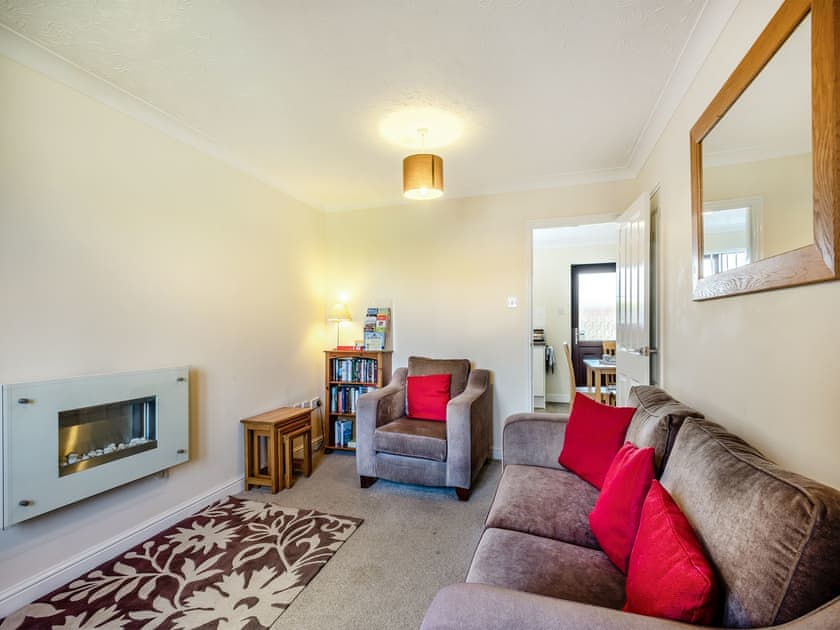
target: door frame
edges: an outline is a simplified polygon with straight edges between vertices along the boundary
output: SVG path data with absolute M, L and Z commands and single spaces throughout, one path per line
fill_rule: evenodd
M 533 322 L 533 232 L 538 229 L 558 227 L 576 227 L 584 225 L 615 222 L 620 213 L 599 213 L 601 214 L 580 215 L 542 219 L 532 219 L 526 220 L 524 237 L 526 250 L 528 255 L 524 281 L 527 288 L 524 307 L 525 315 L 522 319 L 522 349 L 521 363 L 524 373 L 528 375 L 528 398 L 520 408 L 533 410 L 533 364 L 531 347 Z

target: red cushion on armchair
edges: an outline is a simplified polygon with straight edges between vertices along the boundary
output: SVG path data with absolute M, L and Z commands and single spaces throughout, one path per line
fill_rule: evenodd
M 422 376 L 408 376 L 406 380 L 407 384 L 407 401 L 408 407 L 406 415 L 410 418 L 442 421 L 446 421 L 446 408 L 450 398 L 451 374 L 433 374 Z

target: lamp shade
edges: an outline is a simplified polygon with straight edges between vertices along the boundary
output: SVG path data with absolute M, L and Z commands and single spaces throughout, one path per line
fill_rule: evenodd
M 346 305 L 342 303 L 335 303 L 328 313 L 327 320 L 340 322 L 343 321 L 348 321 L 352 320 L 350 312 Z
M 411 199 L 431 199 L 439 197 L 443 194 L 443 162 L 441 157 L 433 154 L 413 154 L 403 159 L 403 182 L 404 196 Z

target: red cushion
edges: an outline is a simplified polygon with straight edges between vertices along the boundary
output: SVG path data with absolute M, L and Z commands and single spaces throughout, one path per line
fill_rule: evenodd
M 616 407 L 600 404 L 584 395 L 576 394 L 572 411 L 565 433 L 564 444 L 558 462 L 597 488 L 602 488 L 606 473 L 614 457 L 624 442 L 626 431 L 635 409 L 630 407 Z
M 435 374 L 422 376 L 407 376 L 407 401 L 408 405 L 407 416 L 411 418 L 431 420 L 446 421 L 446 408 L 450 398 L 451 374 Z
M 666 490 L 654 479 L 644 504 L 636 540 L 630 558 L 626 584 L 627 600 L 623 610 L 640 614 L 705 625 L 709 625 L 714 621 L 717 598 L 717 585 L 715 575 L 689 522 Z
M 590 526 L 602 549 L 619 570 L 626 574 L 628 561 L 636 536 L 643 505 L 654 477 L 654 448 L 639 449 L 628 441 L 617 453 L 606 474 L 602 490 L 589 517 Z

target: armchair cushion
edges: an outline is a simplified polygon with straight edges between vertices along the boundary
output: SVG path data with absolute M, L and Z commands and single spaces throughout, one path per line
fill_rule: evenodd
M 412 419 L 403 417 L 392 421 L 376 429 L 374 433 L 374 448 L 376 452 L 427 459 L 437 461 L 445 461 L 447 455 L 446 424 L 442 422 Z
M 436 374 L 421 376 L 407 376 L 407 416 L 411 418 L 440 421 L 446 421 L 447 405 L 450 399 L 451 374 Z
M 470 371 L 470 362 L 465 359 L 433 359 L 413 356 L 408 358 L 408 376 L 422 376 L 438 374 L 451 374 L 450 397 L 453 398 L 461 394 L 466 388 Z

